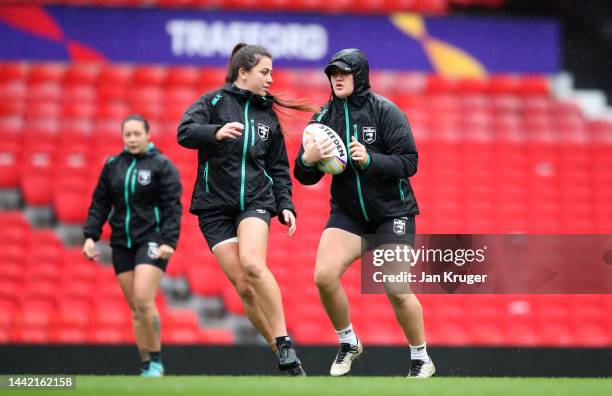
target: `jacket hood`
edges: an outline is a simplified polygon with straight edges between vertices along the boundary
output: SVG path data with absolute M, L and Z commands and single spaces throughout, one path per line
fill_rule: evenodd
M 263 107 L 267 108 L 271 108 L 274 102 L 274 98 L 272 95 L 268 95 L 264 96 L 258 95 L 248 90 L 243 89 L 239 88 L 233 83 L 226 83 L 223 88 L 224 91 L 236 96 L 243 97 L 245 100 L 250 99 L 254 102 Z
M 353 75 L 354 83 L 354 91 L 351 97 L 359 97 L 367 95 L 370 91 L 369 74 L 369 64 L 365 53 L 358 49 L 352 48 L 340 50 L 332 56 L 325 68 L 325 72 L 331 85 L 330 74 L 332 67 L 336 66 L 346 71 L 350 71 Z

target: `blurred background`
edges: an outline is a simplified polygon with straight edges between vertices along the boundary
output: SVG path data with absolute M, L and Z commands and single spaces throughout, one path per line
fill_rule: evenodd
M 95 0 L 3 1 L 0 7 L 0 229 L 0 342 L 6 345 L 57 344 L 117 345 L 134 343 L 130 314 L 109 263 L 108 228 L 101 243 L 104 253 L 101 263 L 83 259 L 81 231 L 94 187 L 106 157 L 121 151 L 120 123 L 125 116 L 139 112 L 151 121 L 153 141 L 179 168 L 184 186 L 181 238 L 158 297 L 164 345 L 264 344 L 244 315 L 240 299 L 210 254 L 194 217 L 187 212 L 197 170 L 196 154 L 176 144 L 176 128 L 185 109 L 204 93 L 222 86 L 229 52 L 238 41 L 267 45 L 275 57 L 273 93 L 290 98 L 306 97 L 318 105 L 328 100 L 330 87 L 321 69 L 331 54 L 344 47 L 359 47 L 369 55 L 372 89 L 398 104 L 410 119 L 420 157 L 418 174 L 411 179 L 421 211 L 416 221 L 418 233 L 606 234 L 612 232 L 612 116 L 608 99 L 612 93 L 612 6 L 604 1 L 450 0 Z M 593 347 L 612 347 L 612 299 L 610 295 L 421 295 L 429 346 Z M 304 187 L 294 181 L 293 193 L 298 212 L 298 232 L 290 239 L 275 220 L 270 237 L 268 262 L 281 287 L 289 331 L 299 345 L 335 344 L 337 339 L 319 301 L 312 275 L 318 239 L 329 214 L 329 176 L 313 187 Z M 352 322 L 365 345 L 403 345 L 407 344 L 384 295 L 361 295 L 359 262 L 342 278 L 351 302 Z M 287 141 L 290 163 L 295 158 L 309 114 L 292 114 L 281 119 L 290 136 Z

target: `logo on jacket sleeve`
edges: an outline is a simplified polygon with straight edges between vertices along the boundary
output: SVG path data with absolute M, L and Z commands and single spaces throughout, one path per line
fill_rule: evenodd
M 362 138 L 365 143 L 370 144 L 376 141 L 376 129 L 373 127 L 363 127 L 362 134 Z
M 258 123 L 258 134 L 262 141 L 263 139 L 263 141 L 267 140 L 269 133 L 269 127 L 263 124 Z
M 151 171 L 147 169 L 139 169 L 138 171 L 138 175 L 137 177 L 138 183 L 144 186 L 150 184 L 151 180 Z
M 406 230 L 406 221 L 403 219 L 394 219 L 393 231 L 398 235 L 404 235 Z

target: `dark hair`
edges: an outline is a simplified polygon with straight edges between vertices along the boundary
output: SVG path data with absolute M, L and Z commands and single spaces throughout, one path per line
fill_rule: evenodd
M 121 129 L 123 133 L 124 124 L 129 121 L 139 121 L 143 123 L 144 124 L 145 132 L 149 134 L 149 129 L 150 129 L 148 121 L 142 116 L 137 114 L 132 114 L 134 115 L 130 115 L 123 120 L 121 124 Z
M 257 65 L 263 57 L 272 58 L 271 54 L 265 47 L 257 45 L 252 45 L 244 43 L 239 43 L 233 48 L 225 80 L 226 83 L 232 83 L 237 80 L 239 71 L 242 68 L 248 71 Z M 306 112 L 317 112 L 318 108 L 305 99 L 301 98 L 296 100 L 288 99 L 280 99 L 273 95 L 274 99 L 274 110 L 278 111 L 280 107 Z M 282 134 L 285 133 L 281 125 Z M 280 112 L 286 114 L 281 110 Z
M 259 63 L 262 57 L 266 57 L 272 59 L 270 52 L 262 46 L 254 45 L 250 45 L 243 43 L 239 43 L 233 48 L 225 80 L 226 83 L 232 83 L 237 80 L 239 71 L 242 68 L 249 71 Z

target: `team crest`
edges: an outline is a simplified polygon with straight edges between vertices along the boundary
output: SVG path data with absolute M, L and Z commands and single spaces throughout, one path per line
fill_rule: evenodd
M 263 139 L 263 141 L 267 140 L 269 133 L 269 127 L 263 124 L 258 123 L 258 134 L 262 141 Z
M 406 230 L 406 224 L 405 220 L 401 219 L 394 219 L 393 231 L 398 235 L 404 235 Z
M 363 127 L 362 133 L 363 141 L 368 144 L 370 144 L 376 141 L 376 129 L 373 127 Z
M 158 243 L 154 242 L 148 242 L 148 246 L 147 255 L 152 259 L 156 259 L 159 250 L 159 246 Z
M 151 171 L 147 169 L 139 169 L 138 172 L 138 178 L 137 176 L 138 183 L 144 186 L 150 184 L 151 180 Z

